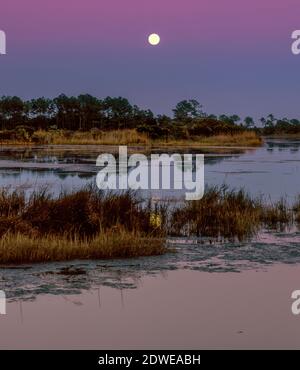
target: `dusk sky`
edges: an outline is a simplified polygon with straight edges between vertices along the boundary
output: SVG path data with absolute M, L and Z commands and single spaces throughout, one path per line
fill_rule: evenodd
M 108 95 L 126 97 L 133 103 L 158 113 L 169 113 L 179 100 L 186 98 L 194 98 L 201 102 L 208 113 L 250 115 L 257 117 L 271 113 L 279 116 L 300 117 L 300 55 L 296 56 L 291 53 L 291 33 L 300 28 L 300 0 L 123 0 L 0 0 L 0 29 L 7 33 L 7 56 L 0 55 L 0 95 L 17 95 L 23 98 L 30 98 L 40 96 L 53 97 L 61 93 L 72 95 L 90 93 L 100 98 Z M 147 44 L 147 37 L 153 31 L 161 36 L 161 43 L 154 47 Z

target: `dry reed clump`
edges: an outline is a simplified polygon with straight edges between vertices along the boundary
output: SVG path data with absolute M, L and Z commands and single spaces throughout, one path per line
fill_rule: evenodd
M 144 256 L 160 255 L 166 252 L 167 248 L 164 239 L 151 236 L 146 236 L 138 232 L 131 232 L 121 228 L 106 231 L 105 233 L 100 233 L 90 240 L 82 239 L 75 235 L 71 238 L 69 237 L 53 235 L 32 237 L 18 233 L 14 234 L 10 233 L 5 234 L 0 240 L 0 263 L 4 264 L 13 263 L 15 264 L 72 260 L 79 259 L 98 259 L 121 258 L 130 258 Z
M 242 190 L 236 192 L 228 190 L 224 185 L 223 187 L 212 187 L 206 190 L 204 197 L 202 199 L 189 202 L 186 202 L 184 206 L 175 210 L 172 216 L 172 229 L 175 234 L 179 234 L 202 236 L 206 236 L 216 238 L 232 239 L 236 238 L 240 240 L 251 236 L 258 230 L 260 221 L 260 201 L 252 198 Z
M 51 197 L 46 190 L 34 192 L 27 200 L 24 193 L 12 192 L 4 189 L 0 196 L 0 263 L 21 263 L 94 258 L 112 258 L 146 256 L 160 254 L 166 251 L 164 225 L 154 225 L 151 221 L 151 215 L 154 211 L 150 205 L 142 206 L 141 201 L 135 197 L 132 192 L 125 192 L 121 194 L 107 194 L 90 187 L 88 187 L 80 191 L 68 194 L 62 192 L 58 198 Z
M 217 239 L 223 239 L 232 240 L 237 239 L 241 241 L 253 236 L 260 230 L 264 228 L 280 231 L 284 230 L 293 225 L 295 221 L 300 225 L 300 200 L 292 207 L 288 204 L 287 200 L 283 198 L 274 203 L 265 203 L 262 198 L 253 198 L 243 190 L 234 191 L 228 189 L 225 185 L 220 187 L 213 187 L 206 189 L 204 197 L 200 200 L 185 203 L 182 207 L 178 207 L 173 213 L 171 218 L 172 232 L 176 235 L 186 235 L 205 236 Z
M 282 230 L 293 223 L 294 219 L 293 209 L 289 207 L 289 206 L 285 198 L 281 198 L 278 202 L 261 207 L 261 215 L 260 217 L 262 224 L 269 228 Z
M 35 192 L 26 200 L 24 194 L 15 192 L 11 193 L 7 190 L 3 190 L 0 196 L 0 236 L 8 232 L 15 232 L 20 229 L 24 234 L 33 235 L 76 235 L 82 238 L 90 238 L 98 234 L 100 230 L 104 231 L 116 226 L 122 227 L 126 230 L 139 232 L 147 234 L 163 235 L 166 226 L 162 223 L 158 226 L 152 224 L 150 215 L 155 211 L 150 203 L 146 206 L 142 204 L 142 201 L 135 196 L 133 192 L 128 191 L 117 194 L 103 192 L 91 187 L 88 187 L 79 191 L 72 193 L 61 193 L 57 198 L 53 198 L 45 189 Z
M 293 207 L 293 211 L 295 215 L 295 220 L 296 222 L 299 226 L 300 228 L 300 194 L 297 198 L 295 203 Z
M 25 196 L 24 192 L 15 190 L 16 191 L 9 192 L 8 189 L 4 188 L 0 190 L 0 217 L 5 217 L 18 214 L 24 207 L 25 205 Z

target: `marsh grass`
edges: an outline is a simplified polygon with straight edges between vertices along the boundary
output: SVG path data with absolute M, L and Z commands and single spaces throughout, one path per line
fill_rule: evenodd
M 218 239 L 236 239 L 241 240 L 245 238 L 250 237 L 256 233 L 260 224 L 260 214 L 261 204 L 258 199 L 253 199 L 243 190 L 236 191 L 230 190 L 223 185 L 222 187 L 214 187 L 207 189 L 204 196 L 201 200 L 197 200 L 185 203 L 183 207 L 180 207 L 174 211 L 171 221 L 172 230 L 176 235 L 184 234 L 189 236 L 194 235 L 198 237 L 206 236 Z
M 192 147 L 211 146 L 236 146 L 240 147 L 245 146 L 254 147 L 262 145 L 262 139 L 254 132 L 245 131 L 240 133 L 216 135 L 207 137 L 203 136 L 192 136 L 186 139 L 163 138 L 157 139 L 151 139 L 147 134 L 139 132 L 135 129 L 124 129 L 120 130 L 111 130 L 105 131 L 99 130 L 83 131 L 49 130 L 50 131 L 42 130 L 35 131 L 31 137 L 26 140 L 2 140 L 1 144 L 32 144 L 75 145 L 133 145 L 149 147 L 156 146 L 164 147 L 167 146 L 188 146 Z
M 252 197 L 242 189 L 240 190 L 231 190 L 224 186 L 219 187 L 213 187 L 206 189 L 204 197 L 200 200 L 185 203 L 182 207 L 178 207 L 173 213 L 171 218 L 172 232 L 178 235 L 183 234 L 189 236 L 193 235 L 199 237 L 203 236 L 210 237 L 217 240 L 237 240 L 242 241 L 255 235 L 263 228 L 276 231 L 280 231 L 287 230 L 297 222 L 300 228 L 300 198 L 293 206 L 289 205 L 286 199 L 282 198 L 278 201 L 273 203 L 264 201 L 261 197 L 257 198 Z
M 79 191 L 68 193 L 63 192 L 56 198 L 52 197 L 50 193 L 45 189 L 33 192 L 27 200 L 24 193 L 15 191 L 11 193 L 9 190 L 2 190 L 0 197 L 0 236 L 8 232 L 15 232 L 20 229 L 23 234 L 34 236 L 57 235 L 76 235 L 81 238 L 92 238 L 102 230 L 103 232 L 116 226 L 121 227 L 128 231 L 140 232 L 147 234 L 156 234 L 163 235 L 165 228 L 165 222 L 154 226 L 150 216 L 154 213 L 160 212 L 163 221 L 165 218 L 163 208 L 158 206 L 154 207 L 150 202 L 145 205 L 132 191 L 126 191 L 116 194 L 109 192 L 100 191 L 94 187 L 89 186 Z
M 144 256 L 160 255 L 167 251 L 166 245 L 164 239 L 150 236 L 146 236 L 140 233 L 127 231 L 121 228 L 106 231 L 105 233 L 100 233 L 91 239 L 83 239 L 75 235 L 72 238 L 68 237 L 53 235 L 32 237 L 18 233 L 14 234 L 10 233 L 5 234 L 0 240 L 0 263 L 4 264 L 15 263 L 13 264 L 44 262 L 57 261 L 63 261 L 81 259 L 99 259 L 122 258 L 130 258 Z
M 263 141 L 256 133 L 252 132 L 245 131 L 245 132 L 230 134 L 223 134 L 208 136 L 194 136 L 184 140 L 180 139 L 176 139 L 163 140 L 159 139 L 152 141 L 152 145 L 177 147 L 179 146 L 200 147 L 250 147 L 257 147 L 262 145 Z
M 221 240 L 242 241 L 250 238 L 254 236 L 263 228 L 276 231 L 288 230 L 296 222 L 300 228 L 300 198 L 293 206 L 289 205 L 286 199 L 282 198 L 278 201 L 273 203 L 264 201 L 261 197 L 257 198 L 252 197 L 242 189 L 240 190 L 231 190 L 226 186 L 214 187 L 206 189 L 204 197 L 200 200 L 187 202 L 182 206 L 178 207 L 171 215 L 171 232 L 177 235 L 195 236 L 200 237 L 210 237 L 214 240 Z
M 57 135 L 55 132 L 51 135 L 55 135 L 49 140 L 54 144 L 72 144 L 76 145 L 80 144 L 84 145 L 88 144 L 111 145 L 150 145 L 150 140 L 146 134 L 140 133 L 133 129 L 124 129 L 122 130 L 101 131 L 99 130 L 95 131 L 81 132 L 74 132 L 66 134 L 63 132 Z
M 198 139 L 199 144 L 202 145 L 215 146 L 213 145 L 220 146 L 237 146 L 242 147 L 247 146 L 252 147 L 261 146 L 263 142 L 262 138 L 260 137 L 254 132 L 245 131 L 240 133 L 232 134 L 225 134 L 207 137 L 203 137 Z
M 296 200 L 295 205 L 294 203 L 293 209 L 295 216 L 295 220 L 296 222 L 299 226 L 300 228 L 300 195 L 299 195 Z
M 260 220 L 265 226 L 269 228 L 278 230 L 282 230 L 294 223 L 295 215 L 293 211 L 294 206 L 291 208 L 288 204 L 286 198 L 282 198 L 277 202 L 272 204 L 268 204 L 261 207 L 261 211 Z
M 266 203 L 260 198 L 253 198 L 243 190 L 232 190 L 225 186 L 207 188 L 202 199 L 180 203 L 173 205 L 141 200 L 136 193 L 129 191 L 121 193 L 106 193 L 90 186 L 73 193 L 62 193 L 54 199 L 44 188 L 27 197 L 22 191 L 11 191 L 2 189 L 0 193 L 0 263 L 24 263 L 79 259 L 125 258 L 161 254 L 168 251 L 167 240 L 169 236 L 187 237 L 185 236 L 209 237 L 211 241 L 243 241 L 254 236 L 263 228 L 281 230 L 297 222 L 300 228 L 300 197 L 292 207 L 283 199 L 275 203 Z

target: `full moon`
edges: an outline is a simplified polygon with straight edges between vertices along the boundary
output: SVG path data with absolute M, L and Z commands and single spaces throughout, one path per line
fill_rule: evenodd
M 149 44 L 153 45 L 154 46 L 158 45 L 160 42 L 160 36 L 158 34 L 152 33 L 154 34 L 149 35 L 148 40 Z

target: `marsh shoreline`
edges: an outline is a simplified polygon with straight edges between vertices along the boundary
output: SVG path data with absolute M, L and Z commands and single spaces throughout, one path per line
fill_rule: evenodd
M 232 190 L 225 186 L 207 188 L 202 199 L 173 203 L 171 207 L 167 201 L 154 202 L 146 201 L 140 198 L 133 191 L 125 191 L 118 193 L 106 192 L 89 186 L 78 191 L 69 193 L 62 192 L 58 197 L 53 197 L 45 190 L 34 192 L 27 198 L 25 191 L 2 189 L 0 193 L 0 264 L 18 264 L 83 259 L 99 259 L 132 258 L 159 255 L 174 251 L 167 243 L 167 238 L 174 237 L 182 239 L 193 237 L 199 244 L 203 243 L 203 239 L 208 238 L 210 245 L 219 242 L 241 242 L 253 238 L 261 229 L 280 230 L 300 227 L 300 196 L 291 206 L 283 199 L 273 203 L 266 203 L 260 198 L 253 198 L 243 190 Z

